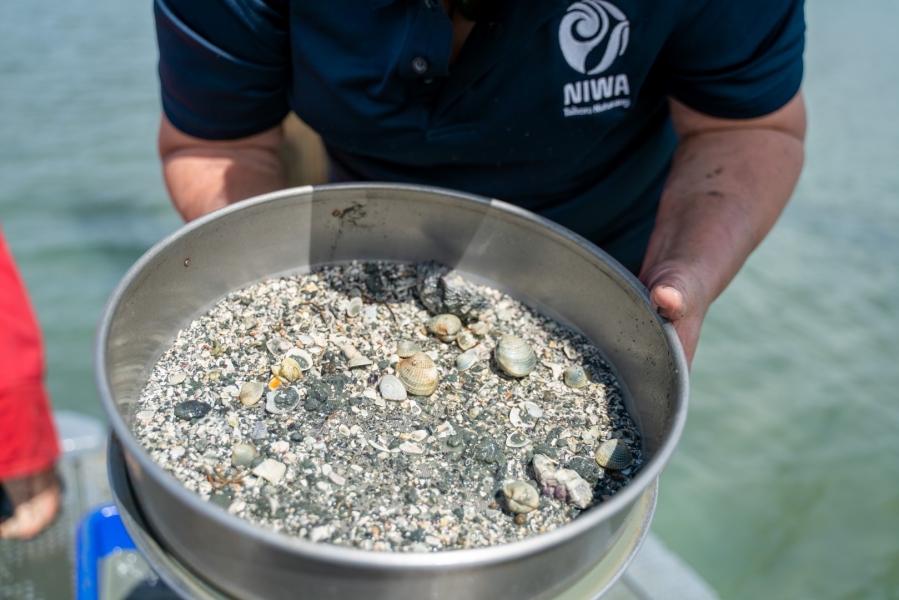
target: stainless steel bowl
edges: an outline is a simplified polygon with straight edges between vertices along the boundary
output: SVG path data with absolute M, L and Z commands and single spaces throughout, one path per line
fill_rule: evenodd
M 503 202 L 435 188 L 386 184 L 352 184 L 291 189 L 248 200 L 194 221 L 154 247 L 130 270 L 110 299 L 97 332 L 96 377 L 102 404 L 123 447 L 130 481 L 152 534 L 186 567 L 225 594 L 238 598 L 477 599 L 510 594 L 517 600 L 550 598 L 579 578 L 619 544 L 625 522 L 651 487 L 676 446 L 686 416 L 688 379 L 685 359 L 672 326 L 655 314 L 644 289 L 634 277 L 595 246 L 551 222 Z M 204 501 L 154 463 L 131 432 L 138 398 L 152 367 L 178 331 L 230 291 L 261 279 L 351 260 L 419 261 L 437 259 L 473 278 L 508 291 L 521 300 L 581 331 L 606 354 L 625 388 L 628 407 L 643 434 L 644 456 L 651 458 L 634 480 L 614 497 L 556 531 L 497 547 L 429 554 L 379 553 L 297 540 L 254 526 Z

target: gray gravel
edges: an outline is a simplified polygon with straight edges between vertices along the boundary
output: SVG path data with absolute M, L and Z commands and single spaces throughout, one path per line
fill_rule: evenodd
M 642 466 L 639 433 L 624 409 L 618 385 L 596 349 L 580 336 L 497 291 L 463 282 L 480 297 L 467 300 L 465 320 L 472 329 L 489 326 L 472 351 L 481 359 L 467 372 L 456 371 L 455 358 L 462 352 L 455 342 L 439 342 L 424 328 L 432 316 L 418 300 L 416 265 L 355 263 L 260 283 L 231 294 L 181 332 L 156 365 L 141 396 L 134 431 L 156 462 L 201 496 L 237 516 L 291 536 L 379 551 L 429 551 L 481 547 L 518 540 L 557 528 L 583 513 L 566 495 L 536 479 L 532 461 L 540 453 L 587 481 L 594 492 L 586 511 L 618 491 Z M 439 384 L 433 395 L 388 402 L 378 392 L 379 379 L 396 371 L 398 341 L 414 340 L 437 365 Z M 519 380 L 499 371 L 491 355 L 499 335 L 512 333 L 526 340 L 537 354 L 537 369 Z M 599 441 L 621 437 L 634 457 L 633 465 L 619 472 L 600 469 L 593 456 Z M 542 491 L 537 508 L 515 518 L 502 491 L 503 484 L 518 479 Z M 592 380 L 585 388 L 573 390 L 562 383 L 562 370 L 571 365 L 583 365 Z M 262 399 L 248 407 L 240 402 L 240 389 L 251 380 L 266 384 Z M 304 368 L 307 356 L 313 364 L 292 382 L 278 369 L 287 355 Z M 350 297 L 363 299 L 362 313 L 353 318 L 345 313 Z M 356 351 L 373 364 L 349 369 L 346 357 Z M 479 326 L 472 319 L 471 302 L 478 307 Z

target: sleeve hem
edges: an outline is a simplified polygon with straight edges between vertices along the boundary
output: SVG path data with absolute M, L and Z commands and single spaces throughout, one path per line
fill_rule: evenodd
M 725 104 L 712 102 L 706 102 L 696 98 L 683 97 L 674 91 L 668 94 L 690 108 L 708 116 L 727 119 L 749 119 L 761 117 L 775 112 L 787 104 L 798 92 L 801 86 L 803 74 L 803 66 L 800 61 L 775 87 L 762 96 L 743 102 Z

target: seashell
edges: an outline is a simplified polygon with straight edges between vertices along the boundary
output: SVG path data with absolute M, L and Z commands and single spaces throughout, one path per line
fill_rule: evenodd
M 504 483 L 503 490 L 509 509 L 518 514 L 524 514 L 535 510 L 539 504 L 539 493 L 533 486 L 526 482 L 522 481 L 512 481 Z
M 408 358 L 422 351 L 422 347 L 417 343 L 410 340 L 401 340 L 397 347 L 397 355 L 401 358 Z
M 601 436 L 601 432 L 597 426 L 592 426 L 581 433 L 581 439 L 585 441 L 592 441 L 597 440 Z
M 510 312 L 505 307 L 500 307 L 495 310 L 495 315 L 498 321 L 507 321 L 511 320 L 512 316 Z
M 457 316 L 450 314 L 440 314 L 432 318 L 428 323 L 427 328 L 436 338 L 444 342 L 451 342 L 455 340 L 462 327 L 461 320 Z
M 357 317 L 362 312 L 363 308 L 363 303 L 362 298 L 357 296 L 353 298 L 347 303 L 346 308 L 346 313 L 348 317 L 353 318 Z
M 589 382 L 589 378 L 585 370 L 579 365 L 567 367 L 563 373 L 563 381 L 569 388 L 579 389 L 585 387 Z
M 474 334 L 469 331 L 464 331 L 459 333 L 455 341 L 461 350 L 466 351 L 478 344 L 477 343 L 477 340 L 474 335 Z
M 489 330 L 489 326 L 486 322 L 482 321 L 478 321 L 468 325 L 468 329 L 476 336 L 480 337 L 486 335 Z
M 539 483 L 545 485 L 550 480 L 555 478 L 549 477 L 555 474 L 555 461 L 542 454 L 535 454 L 532 461 L 532 464 Z
M 277 415 L 286 413 L 292 410 L 298 405 L 300 398 L 298 392 L 294 389 L 288 388 L 280 392 L 272 391 L 267 394 L 266 411 Z
M 420 396 L 429 396 L 435 391 L 438 385 L 438 373 L 436 365 L 430 357 L 423 353 L 418 353 L 399 362 L 396 368 L 396 374 L 409 394 Z
M 536 355 L 529 345 L 522 339 L 514 335 L 504 335 L 498 342 L 494 352 L 494 357 L 498 366 L 505 372 L 514 377 L 524 377 L 534 370 L 536 366 Z
M 467 351 L 458 355 L 455 360 L 455 365 L 458 371 L 465 371 L 472 367 L 479 359 L 478 353 Z
M 301 371 L 305 371 L 309 369 L 313 366 L 313 360 L 310 354 L 298 348 L 291 348 L 286 354 L 286 356 L 292 358 L 298 365 Z
M 629 466 L 632 462 L 632 457 L 624 441 L 620 439 L 611 439 L 602 443 L 597 450 L 595 454 L 595 461 L 602 467 L 613 470 L 622 470 Z
M 280 364 L 280 376 L 287 380 L 289 382 L 293 382 L 300 378 L 301 374 L 301 369 L 299 363 L 294 359 L 290 357 L 285 357 Z
M 168 383 L 172 385 L 176 385 L 184 382 L 187 378 L 187 374 L 182 371 L 178 371 L 180 372 L 176 372 L 169 376 Z
M 518 432 L 514 432 L 508 436 L 506 440 L 506 446 L 513 448 L 523 447 L 529 443 L 528 439 L 522 434 Z
M 431 434 L 426 430 L 416 430 L 407 435 L 409 439 L 415 442 L 420 442 L 425 440 Z
M 563 352 L 569 360 L 575 360 L 579 357 L 579 353 L 573 348 L 569 345 L 566 344 L 563 348 Z
M 266 344 L 267 349 L 275 356 L 282 356 L 295 346 L 287 338 L 276 336 L 269 339 Z
M 408 409 L 413 416 L 418 416 L 423 412 L 420 406 L 413 400 L 408 400 Z M 406 407 L 404 402 L 404 407 Z
M 537 419 L 541 418 L 544 414 L 541 408 L 536 404 L 532 402 L 526 401 L 519 404 L 532 418 Z
M 509 418 L 512 425 L 519 428 L 526 426 L 521 419 L 521 410 L 518 406 L 511 409 Z
M 251 381 L 243 384 L 240 391 L 239 398 L 241 403 L 245 406 L 252 406 L 259 402 L 264 392 L 266 385 L 257 381 Z
M 388 374 L 381 378 L 379 389 L 381 395 L 385 400 L 396 401 L 404 401 L 407 397 L 407 393 L 405 388 L 400 380 L 396 376 Z
M 363 355 L 359 354 L 348 361 L 347 365 L 349 368 L 353 368 L 372 365 L 372 361 L 368 358 Z
M 363 437 L 362 440 L 376 449 L 383 452 L 390 452 L 390 449 L 386 446 L 372 440 L 369 440 Z
M 399 445 L 399 449 L 406 453 L 413 454 L 424 454 L 424 449 L 419 445 L 409 441 L 405 441 Z
M 344 355 L 346 359 L 350 360 L 360 355 L 359 351 L 351 344 L 346 344 L 341 347 L 341 351 Z
M 232 457 L 231 462 L 234 467 L 245 467 L 250 465 L 253 460 L 258 456 L 258 452 L 253 445 L 240 443 L 232 446 Z

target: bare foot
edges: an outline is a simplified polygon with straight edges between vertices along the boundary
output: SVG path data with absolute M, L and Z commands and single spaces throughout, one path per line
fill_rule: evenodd
M 58 511 L 61 503 L 61 487 L 55 469 L 51 468 L 31 476 L 3 481 L 2 485 L 14 508 L 14 515 L 0 524 L 0 539 L 28 539 L 35 536 L 51 523 Z

